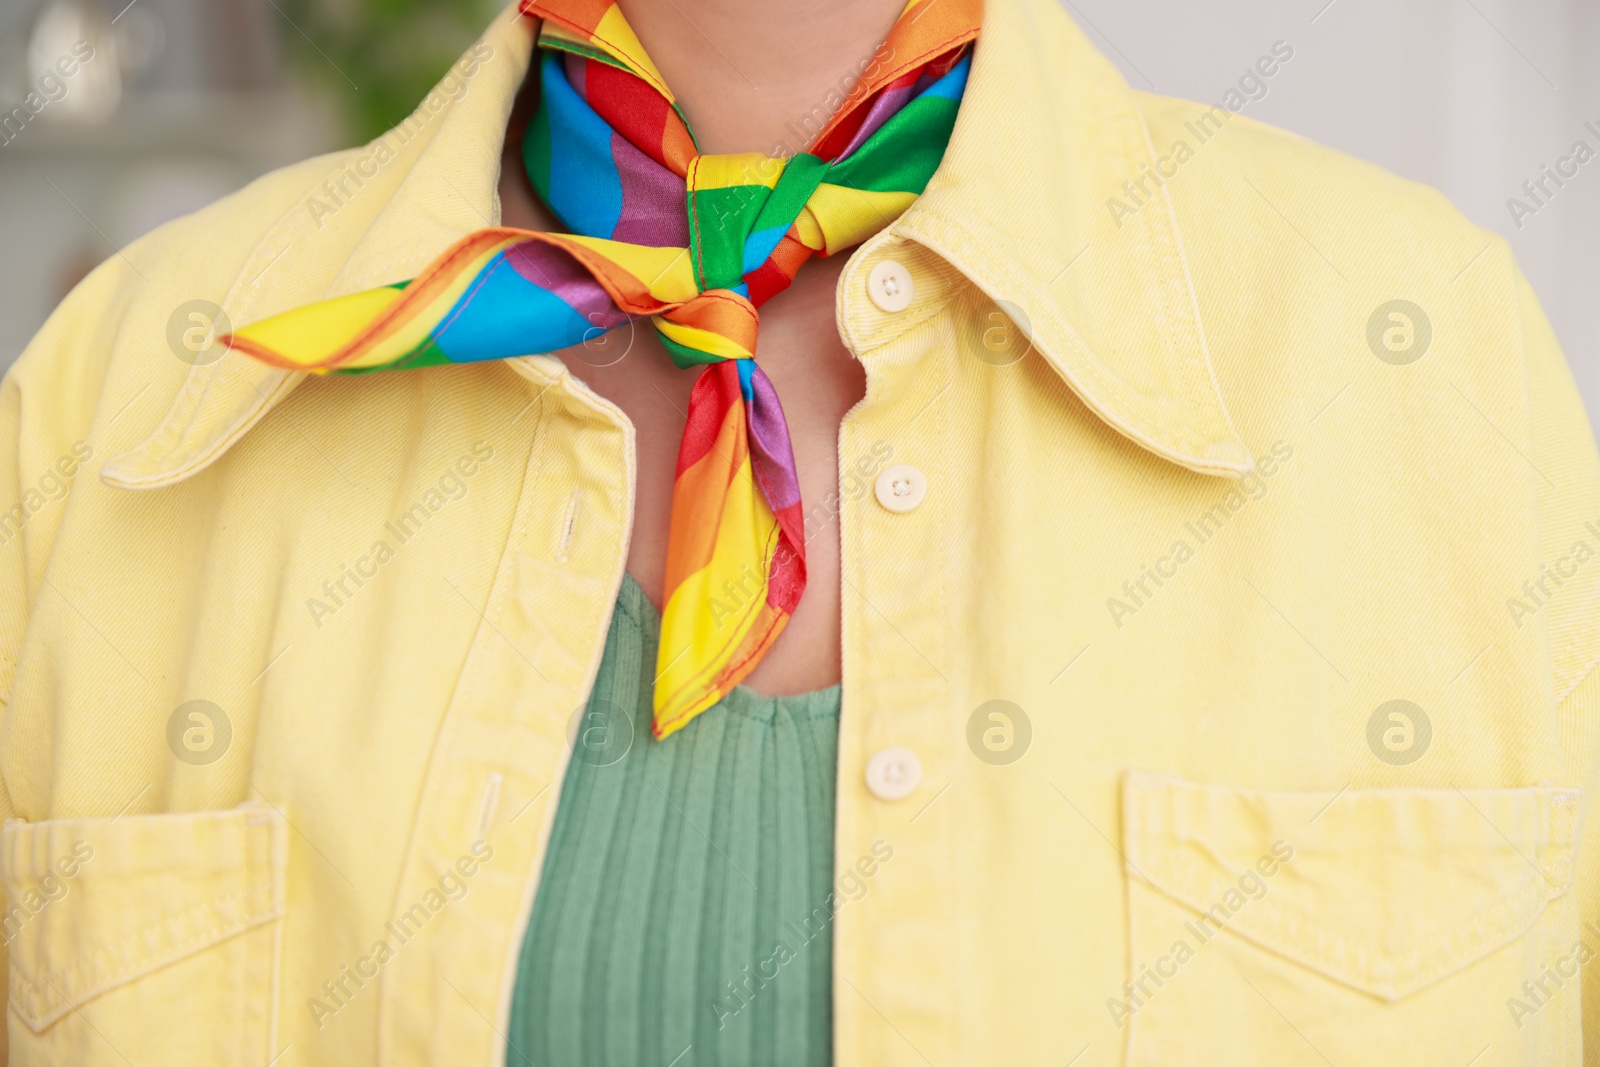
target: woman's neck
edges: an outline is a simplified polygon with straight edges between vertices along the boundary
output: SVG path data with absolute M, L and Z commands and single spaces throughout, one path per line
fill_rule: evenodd
M 743 152 L 789 155 L 807 148 L 834 114 L 904 9 L 904 0 L 619 0 L 619 6 L 673 91 L 696 134 L 701 151 L 709 154 Z
M 758 152 L 787 157 L 812 145 L 863 71 L 886 58 L 878 50 L 905 6 L 901 0 L 619 0 L 624 14 L 674 93 L 693 127 L 702 153 Z M 500 187 L 503 225 L 545 232 L 561 229 L 534 194 L 523 165 L 521 142 L 538 100 L 538 75 L 535 63 L 511 111 L 503 153 Z

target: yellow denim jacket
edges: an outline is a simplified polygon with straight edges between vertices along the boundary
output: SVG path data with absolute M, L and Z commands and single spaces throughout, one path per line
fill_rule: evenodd
M 840 1067 L 1576 1065 L 1600 1002 L 1600 834 L 1581 835 L 1600 725 L 1600 464 L 1568 367 L 1505 243 L 1465 222 L 1438 194 L 1251 120 L 1249 90 L 1197 105 L 1133 92 L 1053 0 L 991 0 L 960 119 L 941 170 L 915 207 L 853 254 L 838 288 L 838 329 L 869 375 L 866 397 L 841 426 L 840 493 L 808 505 L 843 536 L 843 670 L 836 857 L 835 909 L 835 1056 Z M 635 436 L 626 418 L 547 357 L 360 377 L 304 378 L 207 347 L 216 307 L 236 325 L 315 300 L 409 277 L 452 240 L 497 218 L 496 176 L 509 106 L 528 65 L 532 26 L 506 13 L 405 125 L 370 146 L 293 166 L 124 249 L 70 295 L 5 379 L 0 404 L 0 545 L 0 764 L 11 1062 L 26 1065 L 500 1065 L 517 960 L 578 710 L 596 672 L 631 533 Z M 881 263 L 913 284 L 908 308 L 881 310 L 867 285 Z M 1266 41 L 1242 88 L 1293 72 L 1293 47 Z M 893 862 L 862 865 L 883 841 Z

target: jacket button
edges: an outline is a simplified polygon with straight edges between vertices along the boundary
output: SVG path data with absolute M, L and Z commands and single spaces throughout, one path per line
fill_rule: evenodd
M 889 313 L 897 313 L 906 309 L 912 301 L 914 293 L 914 284 L 909 270 L 903 265 L 894 261 L 883 261 L 874 266 L 869 275 L 868 282 L 869 297 L 880 310 Z
M 914 752 L 902 747 L 891 747 L 879 751 L 869 759 L 866 769 L 866 784 L 872 794 L 882 800 L 900 800 L 913 793 L 922 780 L 920 762 Z
M 890 511 L 907 512 L 917 507 L 924 500 L 926 493 L 926 481 L 922 473 L 914 467 L 901 464 L 889 467 L 880 473 L 875 483 L 875 495 L 881 505 Z

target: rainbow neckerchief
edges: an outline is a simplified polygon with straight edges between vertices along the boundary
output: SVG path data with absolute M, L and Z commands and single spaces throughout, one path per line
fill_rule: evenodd
M 802 507 L 788 429 L 774 388 L 754 360 L 760 305 L 787 287 L 805 260 L 853 247 L 891 223 L 922 192 L 945 152 L 970 66 L 968 43 L 977 38 L 983 0 L 912 0 L 810 151 L 787 157 L 700 154 L 667 86 L 612 0 L 522 0 L 523 13 L 545 20 L 538 45 L 542 99 L 522 146 L 531 182 L 569 234 L 490 228 L 460 239 L 411 281 L 305 306 L 236 331 L 225 343 L 269 364 L 293 370 L 350 373 L 509 358 L 562 350 L 646 315 L 679 367 L 705 366 L 693 390 L 676 470 L 654 705 L 654 734 L 664 738 L 738 686 L 777 639 L 801 598 L 806 574 Z

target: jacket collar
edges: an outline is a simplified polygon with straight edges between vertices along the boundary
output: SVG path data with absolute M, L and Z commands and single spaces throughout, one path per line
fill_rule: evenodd
M 1023 309 L 1034 346 L 1093 411 L 1121 433 L 1160 456 L 1203 474 L 1243 474 L 1252 468 L 1250 454 L 1234 429 L 1215 379 L 1177 224 L 1166 191 L 1119 228 L 1105 207 L 1128 178 L 1154 162 L 1149 134 L 1132 90 L 1053 0 L 988 0 L 970 81 L 944 162 L 924 195 L 891 228 L 892 235 L 930 247 L 991 297 Z M 510 5 L 410 119 L 362 151 L 340 154 L 327 176 L 268 230 L 221 303 L 233 323 L 254 321 L 308 302 L 381 285 L 417 272 L 450 242 L 498 219 L 497 169 L 510 107 L 530 63 L 534 27 Z M 146 441 L 104 463 L 101 480 L 122 488 L 155 488 L 179 482 L 210 465 L 295 389 L 305 374 L 274 369 L 231 351 L 212 364 L 192 368 L 164 418 Z M 513 369 L 532 379 L 548 375 L 546 360 L 512 360 Z
M 499 219 L 497 181 L 501 147 L 512 104 L 526 73 L 532 49 L 533 29 L 510 4 L 409 118 L 362 149 L 339 153 L 286 212 L 269 227 L 219 304 L 230 322 L 240 326 L 314 301 L 377 287 L 414 275 L 454 240 Z M 165 416 L 145 441 L 105 462 L 99 477 L 110 485 L 131 489 L 153 489 L 177 483 L 210 466 L 284 400 L 308 375 L 273 368 L 231 350 L 215 362 L 191 368 Z
M 1134 94 L 1116 68 L 1095 48 L 1055 0 L 989 0 L 964 102 L 942 165 L 925 192 L 890 230 L 937 252 L 994 300 L 1005 300 L 1023 313 L 1033 345 L 1094 412 L 1130 439 L 1168 460 L 1206 474 L 1246 474 L 1254 464 L 1234 427 L 1216 381 L 1179 230 L 1165 184 L 1143 209 L 1118 224 L 1106 204 L 1124 198 L 1124 182 L 1156 169 L 1150 135 Z

